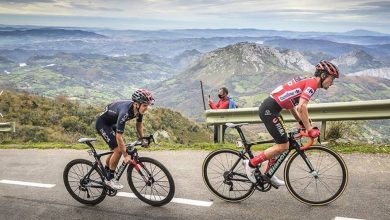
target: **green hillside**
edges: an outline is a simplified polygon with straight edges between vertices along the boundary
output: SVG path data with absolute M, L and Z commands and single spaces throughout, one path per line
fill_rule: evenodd
M 0 97 L 0 111 L 5 118 L 0 118 L 0 122 L 16 122 L 16 133 L 0 133 L 0 143 L 4 144 L 8 143 L 43 142 L 52 142 L 75 143 L 79 137 L 96 137 L 97 135 L 94 127 L 96 118 L 98 114 L 104 106 L 98 107 L 82 105 L 78 102 L 70 101 L 64 96 L 58 96 L 54 99 L 31 95 L 26 93 L 20 93 L 5 91 Z M 190 121 L 179 113 L 167 109 L 158 108 L 149 110 L 144 119 L 145 134 L 155 133 L 158 134 L 165 134 L 166 138 L 160 138 L 161 141 L 167 141 L 173 143 L 185 144 L 211 141 L 211 132 L 202 126 Z M 126 127 L 125 136 L 126 140 L 130 141 L 136 138 L 135 126 L 135 122 L 131 121 Z M 157 135 L 161 137 L 164 135 Z

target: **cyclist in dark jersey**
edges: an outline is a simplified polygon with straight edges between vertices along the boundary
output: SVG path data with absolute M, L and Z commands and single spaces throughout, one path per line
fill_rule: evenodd
M 142 119 L 149 106 L 153 104 L 154 100 L 150 92 L 143 89 L 137 89 L 132 96 L 132 100 L 126 100 L 114 102 L 106 106 L 103 112 L 101 113 L 96 122 L 96 128 L 98 132 L 103 138 L 113 152 L 106 160 L 106 169 L 108 172 L 107 180 L 104 182 L 112 188 L 118 190 L 124 188 L 121 184 L 113 178 L 118 162 L 122 154 L 124 157 L 124 162 L 129 163 L 131 160 L 130 156 L 127 154 L 125 144 L 122 137 L 125 127 L 125 123 L 130 120 L 136 118 L 136 126 L 139 139 L 144 136 L 143 130 Z M 144 142 L 143 146 L 147 148 L 147 142 Z
M 257 156 L 250 160 L 244 160 L 244 164 L 248 178 L 254 183 L 256 183 L 256 179 L 254 174 L 256 165 L 270 159 L 269 165 L 272 162 L 273 158 L 288 150 L 289 146 L 287 133 L 284 127 L 283 120 L 280 113 L 283 108 L 288 109 L 290 112 L 299 123 L 302 126 L 307 130 L 309 135 L 314 138 L 320 135 L 318 128 L 312 126 L 309 118 L 307 106 L 310 99 L 318 88 L 328 89 L 333 84 L 333 80 L 339 77 L 339 71 L 335 65 L 327 61 L 320 61 L 316 66 L 314 77 L 308 78 L 297 77 L 287 83 L 280 86 L 271 92 L 270 96 L 265 99 L 259 108 L 259 115 L 266 128 L 274 139 L 276 144 L 262 152 L 260 152 Z M 278 186 L 285 185 L 284 181 L 280 180 L 274 175 L 271 179 L 272 183 Z

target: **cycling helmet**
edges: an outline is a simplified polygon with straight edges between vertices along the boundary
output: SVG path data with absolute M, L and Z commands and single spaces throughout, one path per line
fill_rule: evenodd
M 132 99 L 135 103 L 136 102 L 143 104 L 153 105 L 154 101 L 154 99 L 150 92 L 144 89 L 137 89 L 132 95 Z
M 337 67 L 335 65 L 328 61 L 322 60 L 316 66 L 316 71 L 315 76 L 319 76 L 324 72 L 335 77 L 335 78 L 339 78 L 339 71 Z

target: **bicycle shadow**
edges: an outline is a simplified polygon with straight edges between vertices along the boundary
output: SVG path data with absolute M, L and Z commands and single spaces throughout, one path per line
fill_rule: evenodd
M 90 216 L 89 214 L 92 213 L 100 218 L 103 218 L 103 216 L 111 217 L 116 216 L 121 218 L 140 219 L 149 219 L 156 217 L 156 212 L 168 214 L 170 212 L 165 212 L 170 209 L 166 207 L 154 207 L 146 205 L 138 207 L 132 206 L 130 207 L 122 206 L 124 210 L 128 210 L 128 212 L 122 211 L 113 210 L 108 207 L 103 207 L 104 204 L 94 206 L 84 205 L 83 204 L 75 205 L 70 204 L 51 200 L 43 199 L 24 198 L 20 197 L 8 196 L 3 196 L 8 201 L 13 200 L 19 204 L 28 202 L 32 206 L 40 205 L 41 206 L 47 207 L 49 212 L 51 211 L 50 206 L 58 206 L 62 207 L 66 209 L 74 209 L 73 214 L 77 214 L 78 218 L 83 216 L 89 219 L 94 216 Z M 157 216 L 158 219 L 174 219 L 175 217 L 169 215 L 165 216 Z M 61 216 L 66 219 L 73 217 L 65 216 Z M 146 217 L 145 214 L 150 214 Z M 71 213 L 68 212 L 70 216 Z M 118 203 L 117 201 L 114 203 Z

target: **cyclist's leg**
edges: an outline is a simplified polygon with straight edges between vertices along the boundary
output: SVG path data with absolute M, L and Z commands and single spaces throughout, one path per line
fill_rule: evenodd
M 115 134 L 115 132 L 111 126 L 106 124 L 103 119 L 98 118 L 96 122 L 96 128 L 98 132 L 103 138 L 103 139 L 108 145 L 111 151 L 115 151 L 110 155 L 106 158 L 106 169 L 108 166 L 109 170 L 110 174 L 111 174 L 115 171 L 116 167 L 117 166 L 112 167 L 110 162 L 112 159 L 114 154 L 115 159 L 117 159 L 116 166 L 118 162 L 120 157 L 120 154 L 118 158 L 118 151 L 116 139 Z M 109 178 L 107 179 L 112 179 L 111 175 L 107 177 Z M 114 150 L 117 149 L 116 151 Z
M 288 150 L 289 146 L 288 140 L 287 133 L 284 127 L 283 119 L 280 115 L 281 108 L 272 97 L 267 97 L 259 108 L 259 115 L 264 124 L 268 131 L 274 139 L 276 144 L 273 146 L 260 153 L 250 161 L 250 165 L 254 166 L 267 160 L 277 156 L 287 150 Z

